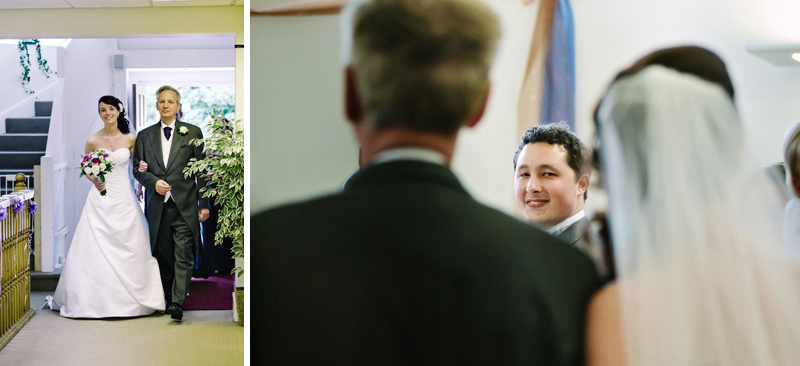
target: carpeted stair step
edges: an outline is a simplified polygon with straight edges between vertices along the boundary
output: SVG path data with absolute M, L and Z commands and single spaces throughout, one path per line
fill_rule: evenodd
M 30 117 L 26 118 L 6 118 L 6 133 L 48 133 L 50 121 L 50 117 Z
M 60 278 L 61 268 L 56 268 L 54 272 L 43 272 L 33 271 L 30 273 L 31 279 L 31 291 L 48 291 L 50 292 L 55 291 L 59 278 Z
M 45 151 L 46 149 L 48 134 L 26 134 L 8 133 L 6 134 L 0 134 L 0 151 Z
M 17 170 L 24 169 L 32 171 L 34 165 L 40 165 L 40 158 L 45 155 L 45 151 L 15 152 L 0 151 L 0 169 L 5 170 Z
M 51 101 L 37 101 L 34 103 L 35 109 L 35 116 L 40 117 L 51 117 L 53 102 Z
M 15 175 L 19 173 L 21 173 L 27 176 L 33 176 L 34 172 L 33 168 L 28 169 L 0 169 L 0 175 Z

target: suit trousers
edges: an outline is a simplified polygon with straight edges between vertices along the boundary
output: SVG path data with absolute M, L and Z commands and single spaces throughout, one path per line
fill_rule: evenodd
M 191 229 L 181 215 L 179 210 L 173 199 L 169 199 L 164 205 L 156 243 L 153 254 L 159 265 L 161 279 L 167 305 L 173 302 L 183 305 L 190 284 L 194 261 L 193 254 L 194 237 Z

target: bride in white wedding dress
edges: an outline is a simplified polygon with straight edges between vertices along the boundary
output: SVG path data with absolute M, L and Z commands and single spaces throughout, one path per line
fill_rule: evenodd
M 733 86 L 723 60 L 711 51 L 690 45 L 655 51 L 619 74 L 603 97 L 595 113 L 601 166 L 608 195 L 608 215 L 617 279 L 594 295 L 587 316 L 587 365 L 682 365 L 771 366 L 800 365 L 800 263 L 781 246 L 783 203 L 755 157 L 750 131 L 758 126 L 746 126 L 735 107 Z
M 130 132 L 121 101 L 112 96 L 105 96 L 99 99 L 99 114 L 105 125 L 103 129 L 91 136 L 86 143 L 86 154 L 100 148 L 106 151 L 114 165 L 112 171 L 105 175 L 105 183 L 92 176 L 86 176 L 96 186 L 90 191 L 71 244 L 51 305 L 52 309 L 59 310 L 61 316 L 75 318 L 130 317 L 148 315 L 166 308 L 157 262 L 151 253 L 146 220 L 132 190 L 128 172 L 136 135 Z M 105 196 L 99 193 L 104 189 L 108 192 Z

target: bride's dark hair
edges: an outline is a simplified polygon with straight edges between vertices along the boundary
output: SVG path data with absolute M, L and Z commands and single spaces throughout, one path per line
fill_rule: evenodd
M 99 99 L 98 104 L 102 102 L 102 103 L 116 107 L 120 112 L 117 119 L 118 129 L 124 134 L 130 133 L 129 121 L 126 118 L 126 114 L 124 110 L 122 102 L 117 98 L 113 96 L 109 95 L 105 95 Z

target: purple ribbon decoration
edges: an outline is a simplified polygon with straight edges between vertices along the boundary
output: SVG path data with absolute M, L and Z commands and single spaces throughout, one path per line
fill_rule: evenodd
M 16 199 L 14 202 L 13 207 L 16 213 L 20 213 L 24 208 L 24 204 L 23 200 L 19 199 Z

